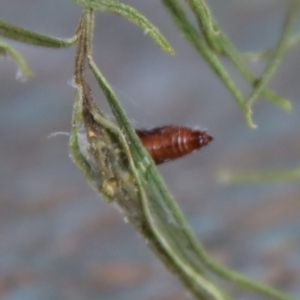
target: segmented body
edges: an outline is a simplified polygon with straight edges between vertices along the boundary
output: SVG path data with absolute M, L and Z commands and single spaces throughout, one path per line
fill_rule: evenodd
M 186 155 L 208 144 L 208 143 L 214 139 L 204 131 L 187 127 L 173 126 L 166 126 L 162 127 L 156 128 L 149 130 L 136 130 L 136 132 L 144 146 L 148 151 L 156 164 L 158 164 L 181 157 Z

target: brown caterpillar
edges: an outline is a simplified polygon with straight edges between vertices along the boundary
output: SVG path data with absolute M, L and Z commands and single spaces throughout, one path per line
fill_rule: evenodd
M 208 143 L 214 139 L 204 131 L 196 129 L 192 129 L 188 127 L 174 126 L 165 126 L 161 127 L 148 130 L 136 130 L 136 132 L 144 146 L 148 151 L 155 163 L 158 164 L 178 158 L 186 155 L 208 144 Z

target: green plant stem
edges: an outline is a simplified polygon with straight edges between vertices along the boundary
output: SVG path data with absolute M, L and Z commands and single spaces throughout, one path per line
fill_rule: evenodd
M 231 78 L 215 54 L 212 52 L 210 47 L 200 38 L 199 34 L 193 26 L 188 20 L 186 15 L 177 1 L 171 0 L 161 0 L 165 6 L 169 11 L 175 22 L 178 28 L 182 31 L 189 42 L 194 46 L 197 51 L 205 60 L 211 68 L 217 75 L 225 85 L 231 93 L 235 99 L 245 116 L 248 116 L 251 112 L 247 111 L 250 109 L 245 105 L 245 100 L 243 96 L 235 85 Z M 255 128 L 256 126 L 251 119 L 247 119 L 247 123 L 250 127 Z
M 186 0 L 191 10 L 194 14 L 196 17 L 198 24 L 199 27 L 205 39 L 207 44 L 214 52 L 221 53 L 222 51 L 222 45 L 220 45 L 218 38 L 220 32 L 216 30 L 215 31 L 214 22 L 212 18 L 208 7 L 205 2 L 206 1 L 200 0 Z
M 215 21 L 210 18 L 207 24 L 203 24 L 200 28 L 202 29 L 203 35 L 205 35 L 205 29 L 203 33 L 203 28 L 213 28 L 213 31 L 215 38 L 218 43 L 218 48 L 222 47 L 221 53 L 230 59 L 237 70 L 251 85 L 255 86 L 256 82 L 256 79 L 246 66 L 244 61 L 241 55 L 232 44 L 228 37 L 224 34 Z M 200 45 L 198 40 L 203 40 L 201 36 L 191 23 L 190 23 L 185 15 L 184 11 L 180 5 L 177 0 L 161 0 L 170 13 L 179 29 L 184 33 L 187 39 L 200 54 L 208 63 L 207 59 L 202 53 L 199 48 L 203 46 L 203 41 Z M 284 98 L 279 96 L 275 94 L 272 90 L 266 88 L 261 92 L 265 97 L 275 104 L 280 106 L 286 110 L 291 110 L 291 105 L 289 101 Z M 244 109 L 244 113 L 247 114 L 246 119 L 248 120 L 247 122 L 250 127 L 255 127 L 251 119 L 251 108 L 247 108 L 249 109 Z M 221 80 L 224 80 L 217 73 Z M 206 31 L 212 32 L 212 30 L 208 30 Z M 202 20 L 206 20 L 205 18 Z
M 217 263 L 206 253 L 204 249 L 199 249 L 199 255 L 207 268 L 210 271 L 214 274 L 234 284 L 261 295 L 275 300 L 296 300 L 290 296 L 264 284 L 256 282 L 241 274 L 227 268 Z
M 225 34 L 221 33 L 219 39 L 222 40 L 223 52 L 226 57 L 230 59 L 233 64 L 238 72 L 242 75 L 244 79 L 254 87 L 257 83 L 257 79 L 249 70 L 245 64 L 243 57 L 240 53 L 234 46 Z M 270 89 L 266 87 L 262 91 L 262 95 L 268 100 L 274 104 L 279 106 L 286 111 L 290 111 L 292 108 L 290 101 L 278 95 Z M 215 24 L 216 28 L 218 26 Z
M 211 17 L 208 11 L 209 19 L 202 17 L 203 21 L 203 25 L 200 27 L 205 37 L 207 32 L 213 31 L 209 28 L 214 28 L 214 35 L 210 35 L 218 44 L 218 52 L 229 58 L 239 73 L 255 88 L 258 80 L 254 77 L 245 64 L 240 53 L 231 42 L 229 38 L 224 33 L 218 25 L 216 21 Z M 291 110 L 291 106 L 290 102 L 286 99 L 277 95 L 265 86 L 261 91 L 265 97 L 275 104 L 280 106 L 287 111 Z M 207 7 L 203 0 L 186 0 L 195 2 L 199 7 L 204 6 L 209 11 L 208 7 Z M 197 14 L 197 10 L 193 10 L 194 13 Z M 247 117 L 250 118 L 250 116 Z
M 147 18 L 134 8 L 118 1 L 112 0 L 105 1 L 89 0 L 71 0 L 78 4 L 82 5 L 87 8 L 103 11 L 108 11 L 120 15 L 124 17 L 135 24 L 143 30 L 145 34 L 149 35 L 152 39 L 161 49 L 169 54 L 173 54 L 176 52 L 167 40 L 161 33 L 158 28 L 151 23 Z
M 294 169 L 288 170 L 261 171 L 248 171 L 246 172 L 230 170 L 226 170 L 220 171 L 218 175 L 219 181 L 225 184 L 244 184 L 255 183 L 259 184 L 272 183 L 288 182 L 295 181 L 300 181 L 300 167 Z
M 243 58 L 248 61 L 256 61 L 258 60 L 267 58 L 273 54 L 275 50 L 274 48 L 269 48 L 264 50 L 256 52 L 247 52 L 243 54 Z M 288 50 L 296 45 L 300 42 L 300 33 L 297 33 L 288 39 L 286 47 L 287 49 Z
M 51 48 L 63 48 L 72 46 L 76 41 L 77 37 L 75 36 L 71 38 L 67 39 L 62 39 L 51 37 L 22 28 L 2 20 L 0 20 L 0 35 L 7 38 L 11 39 L 28 44 L 44 47 Z
M 248 106 L 252 106 L 268 83 L 272 76 L 274 74 L 283 58 L 288 46 L 288 42 L 296 20 L 299 10 L 300 0 L 291 0 L 282 33 L 277 46 L 274 52 L 273 57 L 263 74 L 261 78 L 256 85 L 251 95 L 248 100 Z

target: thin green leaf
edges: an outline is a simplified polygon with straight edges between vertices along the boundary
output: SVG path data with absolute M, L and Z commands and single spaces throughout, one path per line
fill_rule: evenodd
M 24 28 L 14 25 L 0 19 L 0 36 L 1 36 L 18 41 L 28 44 L 44 47 L 51 48 L 63 48 L 72 46 L 76 41 L 76 36 L 69 39 L 61 39 L 53 37 L 49 37 L 49 36 L 34 32 Z
M 18 52 L 9 45 L 3 41 L 0 40 L 0 51 L 1 55 L 8 55 L 12 57 L 15 60 L 19 67 L 21 74 L 24 78 L 33 76 L 33 74 L 31 70 L 29 68 L 26 62 L 19 52 Z
M 245 172 L 241 171 L 225 170 L 220 171 L 218 175 L 219 181 L 224 184 L 245 184 L 254 183 L 258 184 L 275 183 L 285 182 L 300 181 L 300 167 L 294 169 L 288 170 L 261 171 L 249 171 Z
M 219 37 L 221 38 L 223 43 L 223 50 L 225 54 L 231 61 L 237 70 L 244 78 L 248 82 L 254 87 L 256 86 L 257 82 L 257 78 L 253 75 L 245 64 L 243 57 L 239 51 L 238 51 L 225 34 L 223 34 Z M 262 95 L 273 104 L 277 105 L 286 111 L 290 111 L 292 108 L 291 102 L 287 99 L 283 97 L 278 95 L 272 90 L 266 87 L 262 91 Z
M 249 106 L 253 105 L 277 69 L 285 54 L 288 46 L 290 36 L 297 17 L 299 11 L 300 1 L 298 0 L 291 0 L 282 33 L 277 46 L 274 52 L 272 59 L 258 82 L 257 83 L 252 93 L 247 101 Z
M 167 40 L 162 34 L 157 27 L 154 26 L 147 18 L 134 8 L 128 5 L 121 3 L 117 1 L 83 0 L 71 0 L 74 2 L 88 8 L 103 11 L 109 11 L 116 14 L 120 15 L 124 17 L 135 24 L 143 30 L 145 34 L 149 35 L 158 46 L 163 50 L 168 53 L 173 55 L 175 52 L 173 48 Z
M 177 26 L 184 34 L 186 38 L 193 46 L 196 50 L 203 58 L 224 84 L 231 93 L 242 111 L 249 127 L 254 128 L 256 127 L 251 117 L 249 110 L 246 106 L 246 102 L 243 96 L 220 61 L 220 60 L 212 51 L 210 46 L 208 46 L 188 19 L 184 11 L 181 7 L 177 1 L 171 0 L 161 0 L 165 6 L 169 11 L 174 21 Z
M 250 61 L 255 62 L 262 59 L 265 59 L 273 55 L 274 55 L 275 48 L 269 48 L 256 52 L 247 52 L 243 54 L 243 58 L 247 61 Z M 296 45 L 300 42 L 300 34 L 299 32 L 290 37 L 286 45 L 287 50 L 288 50 Z
M 222 44 L 219 39 L 220 35 L 220 31 L 214 29 L 214 21 L 212 17 L 209 9 L 205 1 L 201 0 L 186 0 L 186 1 L 190 7 L 196 18 L 200 29 L 207 43 L 212 50 L 218 53 L 222 53 Z
M 246 66 L 243 58 L 239 51 L 234 46 L 226 35 L 222 31 L 216 22 L 209 16 L 206 20 L 206 28 L 211 28 L 211 37 L 216 39 L 218 41 L 218 45 L 221 49 L 221 53 L 232 61 L 238 72 L 254 87 L 257 83 L 256 79 Z M 161 0 L 170 13 L 179 29 L 184 33 L 186 38 L 205 60 L 210 65 L 209 59 L 200 51 L 200 46 L 203 47 L 200 43 L 202 37 L 187 18 L 180 2 L 176 0 Z M 291 110 L 291 105 L 290 101 L 276 94 L 271 90 L 265 87 L 262 92 L 262 95 L 275 104 L 287 111 Z M 251 127 L 255 128 L 251 115 L 247 107 L 244 104 L 244 111 L 247 124 Z M 205 7 L 202 7 L 202 11 L 198 9 L 198 15 L 203 14 L 205 17 Z M 216 73 L 225 84 L 224 79 L 216 72 Z M 196 2 L 200 1 L 192 0 L 194 1 L 189 1 L 196 5 Z M 208 49 L 210 52 L 212 49 Z M 206 40 L 207 42 L 207 35 Z

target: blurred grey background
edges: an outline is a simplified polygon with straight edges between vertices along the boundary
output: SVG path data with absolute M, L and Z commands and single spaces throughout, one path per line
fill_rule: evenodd
M 264 168 L 288 168 L 299 165 L 300 71 L 300 47 L 291 50 L 271 82 L 271 87 L 292 101 L 294 108 L 291 113 L 286 113 L 266 101 L 258 102 L 254 108 L 254 118 L 259 127 L 256 131 L 247 128 L 242 115 L 229 93 L 177 30 L 159 0 L 146 1 L 128 0 L 127 3 L 137 8 L 159 27 L 175 48 L 177 54 L 173 57 L 165 54 L 139 29 L 123 18 L 107 13 L 98 13 L 95 43 L 95 60 L 120 97 L 134 125 L 138 128 L 148 128 L 169 124 L 204 127 L 216 138 L 209 146 L 197 153 L 159 167 L 160 171 L 206 249 L 219 261 L 254 278 L 271 284 L 300 298 L 300 182 L 278 184 L 227 186 L 221 185 L 216 179 L 217 170 L 228 168 L 250 170 Z M 72 78 L 74 55 L 74 49 L 50 50 L 11 42 L 24 56 L 35 74 L 34 78 L 23 82 L 16 80 L 17 68 L 12 59 L 0 58 L 0 186 L 0 298 L 6 300 L 95 299 L 150 300 L 189 299 L 180 284 L 152 254 L 130 225 L 124 223 L 123 218 L 113 205 L 108 205 L 91 190 L 68 156 L 68 136 L 49 137 L 50 133 L 70 131 L 71 114 L 74 96 L 74 91 L 68 83 Z M 267 0 L 209 0 L 215 18 L 241 51 L 254 51 L 272 46 L 278 40 L 287 1 Z M 0 18 L 45 34 L 61 37 L 71 37 L 80 14 L 80 8 L 67 0 L 0 0 Z M 102 94 L 94 83 L 94 94 L 101 105 L 110 114 Z M 233 77 L 246 93 L 250 93 L 243 81 L 232 71 Z M 254 299 L 253 295 L 236 293 L 238 299 Z M 262 70 L 264 62 L 251 64 L 254 71 Z

